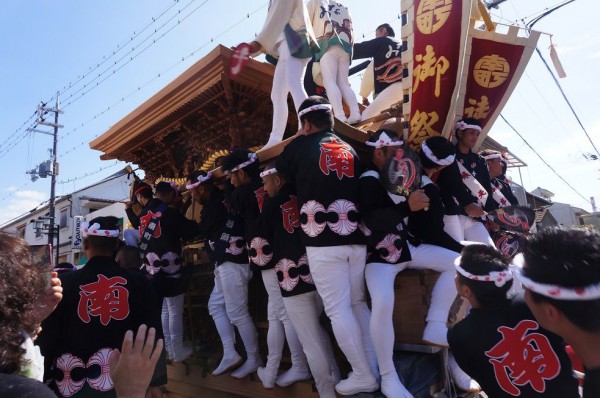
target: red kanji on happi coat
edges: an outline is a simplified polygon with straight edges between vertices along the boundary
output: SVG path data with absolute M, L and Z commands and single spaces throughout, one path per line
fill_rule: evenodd
M 99 281 L 80 286 L 80 298 L 78 306 L 78 316 L 84 323 L 89 323 L 92 317 L 100 316 L 100 322 L 105 326 L 109 323 L 111 319 L 122 320 L 126 318 L 129 314 L 129 304 L 128 299 L 129 293 L 126 287 L 127 281 L 124 277 L 117 276 L 109 278 L 99 273 L 98 280 Z
M 255 195 L 258 205 L 259 211 L 262 212 L 264 201 L 267 194 L 264 188 L 264 186 L 263 186 L 258 189 L 254 191 Z
M 151 219 L 153 218 L 157 218 L 162 216 L 162 212 L 151 213 L 153 212 L 149 211 L 144 216 L 140 217 L 140 226 L 139 230 L 140 232 L 140 236 L 143 236 L 143 234 Z M 159 238 L 161 235 L 161 231 L 160 220 L 159 220 L 156 225 L 153 236 L 155 238 Z
M 329 175 L 330 172 L 336 172 L 337 177 L 340 181 L 345 176 L 350 177 L 354 177 L 354 158 L 349 145 L 332 137 L 330 142 L 321 142 L 320 144 L 321 150 L 319 164 L 321 170 L 325 175 Z
M 530 384 L 532 389 L 539 393 L 544 392 L 546 388 L 545 381 L 553 379 L 559 374 L 561 367 L 558 356 L 553 350 L 547 337 L 541 333 L 528 333 L 538 329 L 539 325 L 534 320 L 523 320 L 513 328 L 502 326 L 497 329 L 502 335 L 502 340 L 491 349 L 484 353 L 489 357 L 489 361 L 493 366 L 496 379 L 500 387 L 509 394 L 519 396 L 521 392 L 518 387 Z
M 282 219 L 284 228 L 288 233 L 292 234 L 295 228 L 299 227 L 300 223 L 300 219 L 299 214 L 297 200 L 296 196 L 291 195 L 290 200 L 281 205 L 280 207 L 282 211 Z

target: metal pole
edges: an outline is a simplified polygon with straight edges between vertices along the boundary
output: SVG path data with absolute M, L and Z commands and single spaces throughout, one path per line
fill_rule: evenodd
M 48 236 L 48 243 L 53 244 L 55 220 L 55 191 L 57 166 L 56 162 L 57 158 L 57 150 L 58 132 L 59 124 L 58 126 L 59 104 L 59 95 L 57 92 L 55 110 L 54 127 L 53 140 L 52 163 L 51 188 L 49 206 L 49 215 L 51 228 L 50 228 Z M 58 261 L 59 249 L 58 237 L 57 239 L 56 256 Z M 57 237 L 60 231 L 57 228 Z

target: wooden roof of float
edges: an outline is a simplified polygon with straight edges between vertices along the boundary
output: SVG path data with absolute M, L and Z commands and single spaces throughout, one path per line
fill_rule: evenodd
M 106 160 L 115 159 L 134 163 L 144 170 L 148 179 L 153 180 L 159 177 L 184 177 L 192 170 L 200 168 L 207 159 L 218 150 L 234 147 L 257 147 L 267 142 L 272 122 L 272 107 L 270 98 L 274 69 L 271 64 L 250 59 L 243 72 L 234 80 L 229 80 L 228 67 L 233 51 L 219 44 L 213 50 L 174 80 L 96 139 L 90 142 L 90 148 L 104 152 L 100 159 Z M 360 130 L 336 121 L 335 130 L 344 135 L 353 144 L 357 144 L 367 138 Z M 525 166 L 523 162 L 494 140 L 487 136 L 480 149 L 489 148 L 509 154 L 509 167 Z M 286 136 L 293 135 L 297 130 L 297 120 L 295 112 L 289 112 Z M 293 102 L 289 99 L 289 109 L 293 109 Z M 277 155 L 269 151 L 268 159 Z
M 136 163 L 151 177 L 180 177 L 197 168 L 214 152 L 224 148 L 241 146 L 250 147 L 263 144 L 268 140 L 272 118 L 272 108 L 270 98 L 274 67 L 267 63 L 249 60 L 243 73 L 234 80 L 229 80 L 228 67 L 233 51 L 223 46 L 219 45 L 203 58 L 99 137 L 90 143 L 90 148 L 104 152 L 100 158 L 104 160 L 115 159 Z M 287 135 L 291 132 L 295 133 L 297 124 L 294 112 L 290 112 Z

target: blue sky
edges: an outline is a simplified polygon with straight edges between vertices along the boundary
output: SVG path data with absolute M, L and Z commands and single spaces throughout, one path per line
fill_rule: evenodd
M 4 211 L 0 216 L 0 222 L 8 220 L 34 207 L 49 196 L 49 178 L 32 182 L 24 172 L 47 158 L 47 148 L 51 148 L 51 137 L 43 135 L 27 136 L 21 128 L 33 113 L 39 101 L 47 101 L 60 91 L 64 114 L 60 116 L 61 130 L 58 150 L 60 169 L 56 194 L 65 194 L 91 184 L 123 167 L 122 163 L 100 161 L 98 152 L 89 149 L 88 143 L 146 100 L 180 74 L 219 43 L 229 46 L 252 39 L 262 26 L 266 12 L 267 1 L 257 0 L 162 0 L 96 1 L 64 0 L 53 2 L 38 0 L 5 0 L 0 5 L 0 52 L 2 128 L 0 132 L 0 165 L 4 172 L 0 185 L 0 201 Z M 503 113 L 507 119 L 561 176 L 565 178 L 586 199 L 593 195 L 600 201 L 600 160 L 586 160 L 584 155 L 595 152 L 559 94 L 538 57 L 535 53 L 525 73 Z M 538 22 L 536 29 L 551 33 L 568 76 L 560 81 L 596 145 L 600 149 L 600 114 L 596 108 L 599 83 L 593 73 L 600 70 L 600 26 L 595 19 L 600 7 L 592 0 L 578 0 Z M 590 204 L 555 176 L 502 121 L 498 120 L 489 134 L 529 164 L 520 173 L 528 191 L 540 186 L 555 193 L 554 201 L 566 202 L 591 210 Z M 400 32 L 399 0 L 346 0 L 353 16 L 357 40 L 373 38 L 377 24 L 388 22 Z M 527 18 L 556 3 L 543 0 L 508 0 L 493 12 L 495 19 L 506 23 Z M 548 60 L 549 37 L 543 35 L 538 45 Z M 511 174 L 517 182 L 521 181 L 518 171 Z

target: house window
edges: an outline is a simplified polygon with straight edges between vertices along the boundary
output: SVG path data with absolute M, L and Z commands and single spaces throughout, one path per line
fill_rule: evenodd
M 18 228 L 18 237 L 19 237 L 23 239 L 25 238 L 25 226 Z
M 62 210 L 61 208 L 60 215 L 59 224 L 60 228 L 64 228 L 67 227 L 68 218 L 67 216 L 68 208 L 63 208 Z

